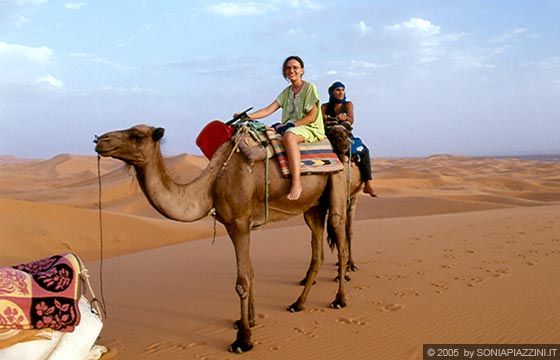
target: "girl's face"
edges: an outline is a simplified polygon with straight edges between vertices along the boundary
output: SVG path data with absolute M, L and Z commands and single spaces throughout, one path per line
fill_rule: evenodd
M 293 59 L 292 59 L 287 62 L 285 67 L 284 70 L 284 74 L 285 78 L 292 82 L 298 80 L 300 80 L 302 76 L 304 73 L 304 69 L 297 60 Z
M 341 87 L 338 87 L 332 90 L 332 92 L 333 96 L 338 100 L 343 100 L 345 96 L 345 88 Z

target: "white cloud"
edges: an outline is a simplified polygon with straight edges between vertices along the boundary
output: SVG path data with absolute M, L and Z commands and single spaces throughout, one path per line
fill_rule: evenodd
M 491 43 L 504 43 L 527 32 L 528 30 L 527 28 L 519 27 L 518 27 L 504 33 L 490 40 Z
M 4 42 L 0 42 L 0 62 L 4 59 L 13 59 L 18 60 L 22 59 L 29 62 L 42 64 L 47 63 L 52 59 L 53 55 L 53 50 L 45 46 L 41 47 L 33 47 L 17 44 L 11 44 Z
M 26 17 L 20 14 L 18 14 L 12 17 L 13 21 L 13 22 L 17 27 L 21 27 L 30 23 L 31 21 Z
M 440 34 L 441 30 L 440 26 L 433 25 L 429 20 L 418 18 L 412 18 L 407 21 L 391 25 L 386 27 L 388 30 L 397 32 L 408 31 L 424 36 L 431 36 Z
M 543 60 L 534 64 L 545 70 L 560 70 L 560 56 L 556 56 L 558 57 L 550 57 Z
M 81 59 L 84 64 L 99 64 L 111 67 L 120 71 L 126 72 L 135 70 L 132 67 L 114 62 L 108 59 L 99 57 L 93 54 L 87 53 L 71 53 L 70 56 L 74 58 Z
M 488 69 L 493 69 L 496 67 L 488 62 L 489 55 L 480 53 L 476 54 L 464 52 L 460 53 L 458 52 L 453 55 L 452 60 L 454 65 L 460 68 Z
M 86 3 L 84 2 L 72 2 L 72 1 L 65 4 L 65 8 L 69 10 L 77 10 L 81 8 L 86 6 Z
M 320 10 L 324 8 L 324 6 L 323 5 L 311 0 L 287 0 L 289 1 L 289 5 L 293 8 L 301 9 L 314 10 Z
M 441 42 L 446 41 L 455 41 L 453 37 L 449 38 L 442 34 L 441 27 L 433 24 L 428 20 L 414 17 L 406 21 L 385 27 L 387 31 L 399 37 L 403 37 L 404 42 L 403 46 L 409 48 L 396 52 L 400 56 L 404 53 L 410 53 L 421 63 L 429 63 L 437 60 L 443 55 L 443 50 L 441 46 Z
M 40 5 L 47 2 L 49 0 L 4 0 L 0 1 L 0 8 L 9 9 L 19 8 L 24 7 L 30 7 Z
M 241 16 L 255 16 L 277 11 L 280 9 L 287 7 L 298 10 L 312 10 L 316 11 L 325 8 L 322 4 L 312 0 L 270 0 L 265 2 L 263 1 L 223 1 L 208 7 L 209 12 L 228 17 Z
M 356 60 L 351 60 L 351 65 L 353 68 L 372 69 L 376 69 L 380 67 L 380 65 L 378 65 L 372 62 Z
M 362 37 L 366 35 L 371 31 L 371 27 L 367 25 L 364 21 L 361 21 L 356 24 L 353 25 L 354 28 L 358 31 L 359 37 Z
M 40 84 L 44 84 L 50 87 L 58 89 L 62 89 L 63 87 L 63 82 L 60 80 L 51 75 L 45 75 L 38 78 L 37 81 Z
M 265 4 L 257 2 L 247 1 L 242 2 L 221 2 L 215 5 L 209 6 L 208 10 L 213 13 L 224 16 L 228 17 L 239 16 L 248 16 L 261 15 L 268 12 L 275 10 L 275 7 L 270 4 Z
M 389 65 L 379 64 L 369 61 L 350 59 L 350 60 L 331 62 L 328 65 L 333 67 L 324 73 L 328 76 L 334 76 L 336 75 L 342 78 L 353 77 L 362 77 L 370 75 L 374 73 L 380 69 L 388 66 Z
M 314 39 L 318 37 L 319 36 L 315 33 L 306 33 L 300 30 L 292 29 L 291 29 L 286 32 L 286 33 L 288 36 L 300 39 Z

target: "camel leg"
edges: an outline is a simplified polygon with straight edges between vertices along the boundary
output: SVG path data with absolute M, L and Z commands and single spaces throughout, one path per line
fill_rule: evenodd
M 348 250 L 348 266 L 347 270 L 352 272 L 358 269 L 354 262 L 352 255 L 353 224 L 354 222 L 357 206 L 358 195 L 352 195 L 350 201 L 347 211 L 346 228 L 346 239 Z
M 240 312 L 241 316 L 235 325 L 237 329 L 237 335 L 236 339 L 229 347 L 229 352 L 242 353 L 250 350 L 254 347 L 251 338 L 251 322 L 254 326 L 253 282 L 254 278 L 254 272 L 250 257 L 250 240 L 248 223 L 239 221 L 232 225 L 228 224 L 226 227 L 234 246 L 235 250 L 237 265 L 237 277 L 235 289 L 240 299 Z
M 332 176 L 330 180 L 331 186 L 329 193 L 329 207 L 328 224 L 331 228 L 333 233 L 338 251 L 338 264 L 347 264 L 348 258 L 346 236 L 346 209 L 346 197 L 340 197 L 337 190 L 344 189 L 345 183 L 345 173 L 340 173 Z M 333 308 L 342 308 L 347 306 L 344 288 L 345 281 L 338 281 L 338 291 L 334 301 L 329 305 Z M 338 279 L 345 279 L 347 266 L 338 266 Z
M 298 312 L 304 309 L 304 305 L 310 290 L 315 281 L 316 276 L 324 261 L 323 242 L 323 237 L 326 211 L 326 207 L 322 206 L 317 206 L 308 210 L 304 215 L 306 223 L 312 232 L 312 255 L 310 264 L 304 280 L 303 281 L 304 288 L 297 301 L 288 307 L 288 311 L 294 312 Z

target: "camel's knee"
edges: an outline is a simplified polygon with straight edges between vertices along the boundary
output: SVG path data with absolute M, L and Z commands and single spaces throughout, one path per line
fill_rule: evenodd
M 345 218 L 340 214 L 334 213 L 329 216 L 329 221 L 331 225 L 334 229 L 337 229 L 341 227 L 342 226 L 346 226 L 345 222 Z
M 248 297 L 249 293 L 247 290 L 247 288 L 243 285 L 239 283 L 236 286 L 236 291 L 241 299 L 244 299 Z

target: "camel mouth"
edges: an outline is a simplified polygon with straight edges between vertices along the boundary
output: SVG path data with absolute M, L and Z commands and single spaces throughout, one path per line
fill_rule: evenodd
M 110 146 L 109 141 L 108 143 L 109 137 L 105 134 L 100 136 L 96 135 L 95 136 L 93 141 L 96 145 L 95 147 L 95 151 L 101 156 L 107 157 L 112 155 L 111 154 L 118 150 L 118 146 Z
M 117 151 L 119 149 L 116 147 L 108 147 L 108 144 L 103 142 L 99 139 L 97 143 L 96 142 L 95 150 L 100 156 L 109 157 L 113 153 Z

